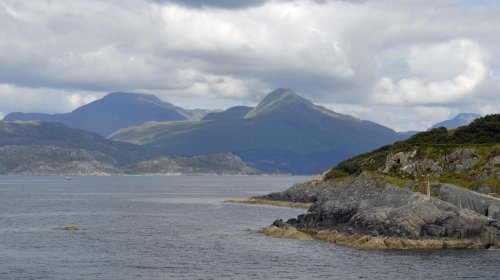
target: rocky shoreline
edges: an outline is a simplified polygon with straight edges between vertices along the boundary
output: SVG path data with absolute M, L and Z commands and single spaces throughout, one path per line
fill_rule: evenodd
M 408 188 L 397 186 L 387 181 L 385 176 L 365 172 L 358 176 L 338 181 L 317 179 L 295 185 L 284 192 L 270 194 L 256 199 L 301 203 L 313 203 L 306 213 L 288 221 L 276 220 L 271 226 L 264 229 L 264 233 L 271 236 L 304 239 L 316 239 L 327 240 L 334 243 L 359 248 L 382 249 L 442 249 L 446 248 L 463 249 L 500 249 L 500 199 L 448 184 L 437 185 L 433 187 L 433 197 L 414 192 Z
M 286 225 L 284 227 L 276 226 L 274 224 L 263 229 L 263 233 L 269 236 L 280 238 L 286 238 L 304 240 L 324 240 L 342 246 L 347 246 L 362 249 L 480 249 L 484 248 L 481 242 L 467 239 L 461 240 L 424 239 L 420 240 L 394 237 L 376 237 L 368 235 L 358 234 L 347 234 L 333 230 L 305 230 L 299 229 Z M 498 247 L 489 247 L 489 249 L 498 249 Z
M 265 199 L 249 198 L 251 199 L 239 200 L 230 199 L 223 202 L 228 203 L 235 203 L 250 204 L 267 205 L 283 207 L 302 208 L 309 209 L 312 205 L 312 203 L 293 202 L 287 201 L 281 201 Z

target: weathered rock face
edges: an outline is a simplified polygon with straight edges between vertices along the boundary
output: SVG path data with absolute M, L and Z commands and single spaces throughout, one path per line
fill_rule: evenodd
M 307 203 L 313 203 L 319 200 L 323 193 L 327 192 L 331 185 L 327 183 L 313 179 L 313 180 L 295 184 L 290 188 L 282 192 L 273 193 L 263 196 L 256 198 L 264 199 L 281 201 L 285 201 Z
M 415 150 L 409 153 L 399 152 L 393 155 L 388 155 L 387 158 L 385 166 L 382 168 L 382 172 L 387 173 L 394 168 L 400 167 L 404 167 L 411 163 L 410 160 L 415 156 L 417 151 Z
M 442 200 L 452 204 L 461 209 L 469 209 L 479 214 L 484 215 L 488 217 L 496 220 L 500 220 L 500 199 L 491 196 L 476 192 L 465 189 L 449 184 L 441 184 L 437 189 L 436 193 Z
M 460 149 L 449 154 L 445 155 L 444 160 L 447 164 L 447 169 L 452 172 L 459 173 L 467 170 L 471 168 L 475 164 L 479 161 L 480 157 L 473 149 Z
M 461 194 L 455 199 L 451 198 L 451 189 L 444 187 L 442 192 L 450 195 L 450 201 L 459 201 L 469 207 L 458 207 L 451 203 L 416 193 L 390 184 L 382 183 L 376 175 L 363 173 L 355 179 L 337 183 L 326 182 L 318 184 L 307 183 L 299 184 L 280 194 L 271 194 L 266 198 L 307 202 L 316 201 L 307 213 L 287 221 L 288 225 L 302 229 L 308 229 L 319 230 L 324 229 L 335 230 L 348 234 L 358 234 L 420 240 L 431 239 L 471 240 L 482 244 L 486 248 L 500 245 L 500 224 L 496 219 L 498 214 L 484 215 L 486 211 L 495 211 L 496 201 L 479 204 L 480 198 Z
M 492 158 L 491 158 L 489 162 L 489 164 L 493 165 L 494 166 L 499 166 L 500 164 L 500 156 L 496 156 Z
M 443 172 L 443 167 L 438 163 L 434 161 L 426 159 L 422 159 L 418 160 L 414 159 L 415 155 L 417 154 L 417 150 L 414 150 L 410 152 L 399 152 L 395 154 L 388 154 L 386 162 L 384 166 L 380 168 L 380 171 L 384 173 L 388 173 L 393 170 L 397 170 L 408 175 L 412 175 L 413 177 L 417 177 L 422 174 L 426 173 L 431 172 L 440 176 Z

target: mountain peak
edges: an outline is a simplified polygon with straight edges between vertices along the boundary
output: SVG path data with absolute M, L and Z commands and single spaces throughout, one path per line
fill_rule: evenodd
M 282 100 L 286 98 L 300 98 L 297 94 L 292 91 L 288 89 L 283 88 L 279 88 L 277 89 L 276 89 L 267 95 L 263 100 L 264 101 L 266 101 L 267 99 L 268 102 Z
M 458 113 L 454 118 L 437 123 L 428 129 L 429 130 L 434 129 L 432 128 L 444 127 L 448 129 L 453 129 L 461 126 L 470 124 L 472 121 L 476 119 L 481 117 L 481 115 L 474 113 Z
M 480 118 L 481 116 L 481 115 L 474 113 L 461 113 L 457 114 L 454 118 L 455 119 L 473 119 Z
M 119 92 L 112 92 L 103 97 L 102 100 L 128 100 L 135 101 L 150 102 L 157 103 L 170 104 L 170 103 L 160 100 L 159 98 L 152 94 L 137 93 Z
M 361 121 L 351 116 L 340 114 L 318 105 L 313 104 L 312 102 L 300 96 L 291 90 L 282 88 L 278 88 L 270 93 L 253 109 L 245 115 L 245 118 L 251 118 L 259 116 L 270 116 L 274 118 L 288 118 L 292 117 L 295 118 L 299 116 L 310 118 L 312 115 L 317 114 L 327 115 L 331 117 L 354 121 Z
M 293 107 L 314 107 L 314 105 L 308 100 L 301 97 L 292 91 L 288 89 L 278 88 L 270 93 L 253 109 L 245 115 L 245 118 L 255 117 L 259 115 L 267 114 L 274 111 L 281 111 L 285 110 L 288 111 L 293 109 Z

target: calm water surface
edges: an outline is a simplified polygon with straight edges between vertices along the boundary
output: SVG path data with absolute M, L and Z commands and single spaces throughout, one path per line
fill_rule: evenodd
M 276 218 L 292 218 L 306 210 L 222 203 L 226 199 L 247 197 L 285 189 L 295 182 L 303 181 L 305 177 L 75 177 L 70 182 L 60 177 L 16 177 L 0 176 L 0 279 L 363 279 L 500 279 L 500 251 L 465 251 L 455 250 L 433 251 L 371 251 L 340 247 L 321 241 L 303 241 L 271 238 L 258 233 L 259 229 L 269 224 Z M 64 231 L 57 229 L 69 224 L 80 225 L 80 231 Z

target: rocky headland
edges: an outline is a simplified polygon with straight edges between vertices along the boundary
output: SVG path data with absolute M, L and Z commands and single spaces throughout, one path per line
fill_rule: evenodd
M 337 182 L 332 181 L 320 182 L 314 180 L 295 185 L 284 192 L 268 194 L 260 199 L 309 203 L 315 203 L 306 213 L 287 221 L 277 220 L 264 232 L 276 237 L 297 236 L 302 239 L 324 239 L 338 244 L 364 248 L 397 248 L 401 249 L 418 248 L 500 248 L 500 199 L 447 184 L 433 185 L 433 191 L 440 194 L 440 198 L 414 192 L 410 189 L 387 183 L 384 176 L 367 173 L 363 173 L 358 176 Z
M 310 181 L 297 184 L 284 191 L 255 198 L 264 201 L 283 201 L 295 203 L 313 203 L 306 213 L 288 221 L 278 220 L 263 230 L 270 236 L 304 239 L 323 239 L 337 244 L 364 248 L 383 249 L 387 248 L 402 249 L 481 248 L 500 249 L 500 209 L 499 188 L 500 182 L 499 115 L 492 115 L 475 121 L 471 125 L 452 131 L 441 128 L 418 134 L 407 140 L 347 160 Z

